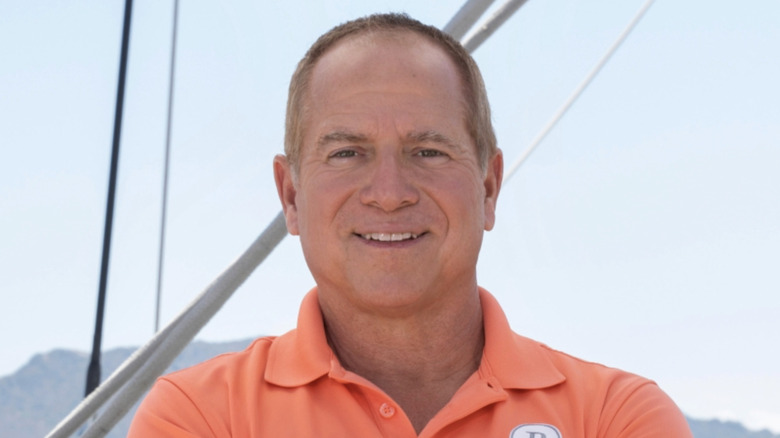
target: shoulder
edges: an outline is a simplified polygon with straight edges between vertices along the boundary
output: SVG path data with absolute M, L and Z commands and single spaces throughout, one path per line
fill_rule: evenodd
M 162 376 L 159 380 L 171 382 L 176 386 L 184 388 L 209 388 L 210 393 L 213 385 L 223 386 L 239 380 L 246 382 L 246 379 L 253 379 L 262 378 L 262 370 L 265 369 L 271 347 L 277 337 L 263 337 L 255 340 L 246 348 L 241 351 L 221 354 L 196 365 Z
M 587 361 L 551 348 L 543 344 L 538 344 L 559 371 L 566 377 L 559 390 L 563 391 L 570 402 L 580 404 L 585 410 L 596 409 L 588 414 L 598 419 L 599 436 L 618 436 L 622 437 L 641 436 L 654 436 L 689 437 L 690 433 L 685 418 L 675 403 L 654 381 L 638 375 L 597 363 Z
M 569 384 L 583 385 L 588 389 L 599 387 L 614 391 L 619 387 L 631 388 L 646 385 L 656 385 L 653 381 L 635 374 L 594 362 L 588 361 L 572 355 L 552 348 L 542 343 L 537 343 L 540 349 L 551 362 L 565 377 Z
M 603 400 L 605 409 L 613 404 L 619 405 L 638 396 L 642 398 L 663 393 L 654 381 L 626 371 L 582 359 L 560 351 L 543 344 L 539 343 L 539 348 L 555 367 L 565 378 L 563 385 L 570 397 L 594 400 L 599 399 Z M 611 406 L 617 409 L 619 406 Z
M 139 407 L 130 428 L 129 437 L 189 437 L 193 436 L 212 437 L 230 436 L 229 412 L 230 400 L 243 400 L 247 393 L 262 380 L 270 348 L 276 338 L 269 337 L 256 339 L 244 351 L 222 354 L 199 364 L 163 376 L 158 379 Z

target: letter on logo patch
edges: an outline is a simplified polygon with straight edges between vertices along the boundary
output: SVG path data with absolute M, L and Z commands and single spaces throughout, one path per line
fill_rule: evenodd
M 514 429 L 512 431 L 509 438 L 563 438 L 556 427 L 546 424 L 524 424 L 518 426 Z

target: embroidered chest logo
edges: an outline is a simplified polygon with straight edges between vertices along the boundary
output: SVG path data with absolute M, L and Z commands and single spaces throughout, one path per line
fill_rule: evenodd
M 562 438 L 561 434 L 557 428 L 551 425 L 545 424 L 523 424 L 514 428 L 510 434 L 509 438 Z

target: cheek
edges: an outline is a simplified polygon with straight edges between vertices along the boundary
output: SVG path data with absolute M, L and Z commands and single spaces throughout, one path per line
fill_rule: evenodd
M 332 228 L 339 223 L 339 217 L 345 216 L 345 207 L 348 203 L 350 196 L 355 191 L 338 178 L 310 178 L 299 193 L 298 201 L 299 221 L 302 235 L 306 234 L 316 238 L 321 238 L 322 230 Z
M 464 175 L 459 178 L 451 178 L 441 182 L 439 191 L 446 204 L 450 206 L 449 208 L 456 209 L 462 217 L 459 219 L 474 219 L 484 216 L 484 207 L 485 193 L 484 188 L 469 175 Z
M 486 218 L 484 204 L 484 199 L 480 197 L 478 191 L 474 187 L 455 183 L 454 188 L 443 190 L 437 194 L 431 192 L 431 196 L 442 214 L 446 224 L 447 234 L 454 235 L 457 241 L 463 243 L 471 241 L 473 237 L 483 232 L 486 224 Z

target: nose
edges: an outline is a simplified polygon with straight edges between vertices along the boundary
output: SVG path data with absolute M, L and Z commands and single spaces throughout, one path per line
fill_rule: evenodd
M 360 199 L 363 204 L 377 207 L 387 212 L 391 212 L 404 207 L 416 204 L 419 199 L 419 193 L 412 180 L 412 171 L 408 163 L 404 162 L 403 156 L 395 151 L 384 151 L 375 156 L 373 165 L 369 169 L 370 174 L 365 185 L 360 191 Z

